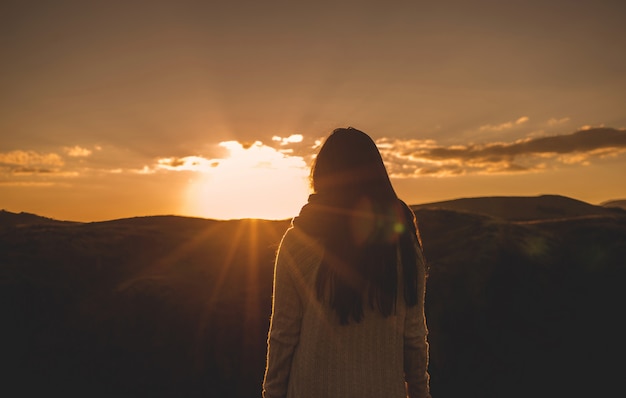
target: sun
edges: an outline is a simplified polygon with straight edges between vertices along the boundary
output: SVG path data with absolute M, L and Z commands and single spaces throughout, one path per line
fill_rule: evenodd
M 306 201 L 309 194 L 309 185 L 308 180 L 309 170 L 303 157 L 289 154 L 263 144 L 259 141 L 247 145 L 236 141 L 228 141 L 218 144 L 229 152 L 227 157 L 209 162 L 190 183 L 186 195 L 185 212 L 197 216 L 216 219 L 234 219 L 251 218 L 276 220 L 290 218 L 298 214 L 299 210 Z

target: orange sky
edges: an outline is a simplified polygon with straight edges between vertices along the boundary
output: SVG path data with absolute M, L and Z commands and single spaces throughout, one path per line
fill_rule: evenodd
M 626 197 L 626 51 L 626 8 L 621 1 L 429 2 L 319 1 L 306 5 L 290 2 L 111 1 L 105 2 L 56 1 L 29 7 L 25 2 L 8 1 L 0 14 L 3 61 L 0 65 L 0 208 L 71 220 L 92 221 L 141 215 L 176 214 L 209 217 L 290 217 L 306 201 L 306 169 L 321 140 L 334 128 L 351 125 L 370 134 L 378 142 L 400 197 L 413 204 L 471 196 L 561 194 L 592 203 Z

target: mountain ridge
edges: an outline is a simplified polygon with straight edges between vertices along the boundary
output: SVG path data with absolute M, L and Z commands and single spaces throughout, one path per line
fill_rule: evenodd
M 266 359 L 266 343 L 271 307 L 275 255 L 289 220 L 216 220 L 175 216 L 148 216 L 89 223 L 50 223 L 0 227 L 0 283 L 2 287 L 0 343 L 4 364 L 9 364 L 3 388 L 11 396 L 41 396 L 53 390 L 69 397 L 83 397 L 86 391 L 107 391 L 106 396 L 162 397 L 179 396 L 224 396 L 236 398 L 258 396 Z M 516 221 L 452 209 L 422 207 L 416 209 L 428 271 L 425 308 L 429 328 L 431 389 L 440 398 L 464 396 L 499 397 L 613 396 L 615 388 L 621 388 L 616 346 L 624 339 L 619 312 L 625 299 L 626 218 L 623 212 L 523 221 Z M 536 199 L 544 205 L 569 200 L 549 197 Z M 581 358 L 594 366 L 580 366 Z M 5 219 L 13 214 L 0 213 Z
M 443 209 L 484 215 L 511 221 L 534 221 L 592 216 L 605 216 L 626 215 L 624 209 L 593 205 L 583 201 L 560 195 L 541 195 L 537 196 L 505 196 L 471 197 L 414 205 L 410 206 L 413 210 L 422 209 Z
M 441 201 L 408 205 L 415 211 L 419 209 L 442 209 L 477 214 L 512 221 L 533 221 L 588 216 L 612 216 L 626 215 L 626 200 L 610 200 L 596 206 L 583 201 L 560 195 L 546 194 L 535 196 L 489 196 L 467 197 Z M 0 226 L 51 225 L 74 225 L 84 223 L 140 223 L 158 218 L 163 220 L 170 219 L 193 219 L 219 221 L 226 221 L 192 216 L 170 215 L 158 215 L 129 217 L 100 221 L 85 222 L 64 220 L 59 220 L 27 212 L 14 213 L 3 209 L 0 213 Z
M 26 212 L 13 213 L 4 209 L 0 209 L 0 226 L 10 225 L 14 226 L 35 225 L 73 225 L 81 223 L 74 221 L 59 220 L 35 214 Z
M 616 200 L 611 200 L 603 202 L 600 205 L 604 207 L 613 208 L 620 208 L 626 210 L 626 199 L 614 199 Z

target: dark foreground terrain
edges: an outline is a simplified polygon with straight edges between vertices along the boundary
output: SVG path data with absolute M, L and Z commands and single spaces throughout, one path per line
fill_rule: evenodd
M 259 397 L 264 367 L 266 333 L 271 309 L 273 257 L 288 221 L 219 221 L 169 216 L 144 217 L 93 223 L 72 223 L 1 211 L 0 218 L 0 359 L 2 367 L 0 393 L 7 397 L 59 395 L 87 397 Z M 555 195 L 533 198 L 477 198 L 415 206 L 430 267 L 426 307 L 431 347 L 431 388 L 434 397 L 564 397 L 623 396 L 623 309 L 626 302 L 626 210 L 591 205 Z

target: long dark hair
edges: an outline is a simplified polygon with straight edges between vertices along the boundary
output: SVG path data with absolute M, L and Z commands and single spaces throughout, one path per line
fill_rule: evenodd
M 398 272 L 402 273 L 404 301 L 410 306 L 416 305 L 418 300 L 418 266 L 423 263 L 420 241 L 414 214 L 408 206 L 398 198 L 393 188 L 379 151 L 374 142 L 366 133 L 350 127 L 337 129 L 326 139 L 315 160 L 311 170 L 311 182 L 314 193 L 293 223 L 295 227 L 299 226 L 322 243 L 325 249 L 323 258 L 316 277 L 316 291 L 319 299 L 328 303 L 338 316 L 341 324 L 348 324 L 351 319 L 358 323 L 364 317 L 364 302 L 387 317 L 395 312 L 399 277 Z

